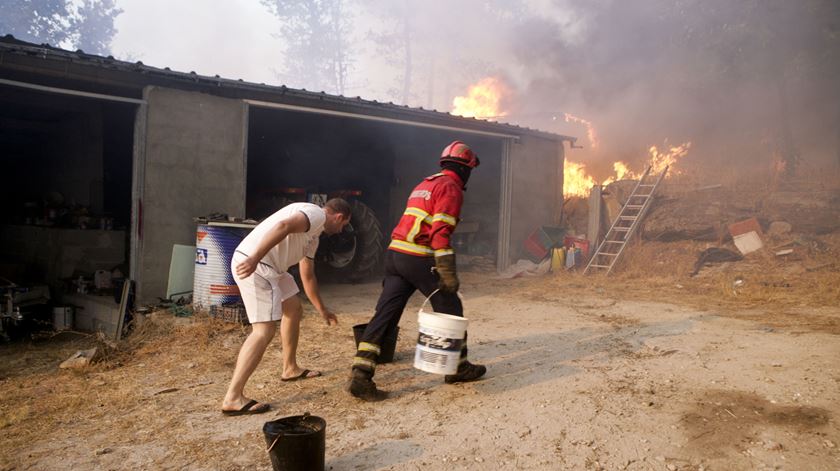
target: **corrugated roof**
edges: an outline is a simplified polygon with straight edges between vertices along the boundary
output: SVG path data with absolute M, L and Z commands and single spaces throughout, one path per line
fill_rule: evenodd
M 143 85 L 160 85 L 164 82 L 174 88 L 197 88 L 212 94 L 214 89 L 236 90 L 238 98 L 260 99 L 280 103 L 303 103 L 312 107 L 336 110 L 350 108 L 368 114 L 380 116 L 394 116 L 420 122 L 439 123 L 471 129 L 518 134 L 529 134 L 559 141 L 576 141 L 576 138 L 506 123 L 456 116 L 449 113 L 363 99 L 358 96 L 354 98 L 274 85 L 260 84 L 238 80 L 200 75 L 194 72 L 189 73 L 174 71 L 167 67 L 163 69 L 146 65 L 139 61 L 135 63 L 117 60 L 111 56 L 106 57 L 85 53 L 81 50 L 70 51 L 43 44 L 28 43 L 8 35 L 0 39 L 0 70 L 10 66 L 10 59 L 6 54 L 49 61 L 54 61 L 123 74 L 128 74 Z M 84 78 L 74 77 L 81 80 L 103 81 L 99 75 Z M 70 71 L 65 69 L 51 73 L 70 75 Z M 33 72 L 30 67 L 27 72 Z

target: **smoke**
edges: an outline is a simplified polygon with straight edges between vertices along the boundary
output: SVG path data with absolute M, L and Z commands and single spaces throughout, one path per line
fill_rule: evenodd
M 602 148 L 584 150 L 576 158 L 602 164 L 617 160 L 640 161 L 648 147 L 665 141 L 694 143 L 690 157 L 695 165 L 730 168 L 769 166 L 774 158 L 816 163 L 836 159 L 840 140 L 840 77 L 838 73 L 840 10 L 837 2 L 820 1 L 787 2 L 783 0 L 761 1 L 691 0 L 599 1 L 559 0 L 554 3 L 572 16 L 565 24 L 546 18 L 531 18 L 516 34 L 515 58 L 534 72 L 521 94 L 521 121 L 585 137 L 585 127 L 574 128 L 546 122 L 546 116 L 560 110 L 590 119 L 602 138 Z M 574 35 L 563 34 L 564 29 L 575 29 Z
M 489 76 L 505 82 L 512 90 L 500 120 L 577 137 L 585 149 L 568 154 L 603 178 L 612 172 L 612 162 L 620 160 L 639 166 L 651 147 L 693 142 L 685 163 L 714 168 L 770 166 L 775 158 L 803 163 L 840 160 L 840 3 L 835 0 L 518 0 L 443 0 L 378 2 L 371 0 L 321 0 L 325 3 L 341 2 L 350 25 L 341 50 L 347 77 L 340 90 L 324 91 L 451 112 L 454 97 L 467 95 L 470 86 Z M 220 13 L 195 0 L 185 0 L 174 6 L 160 0 L 119 0 L 118 34 L 114 42 L 116 52 L 131 53 L 149 64 L 320 91 L 311 74 L 277 77 L 293 60 L 282 23 L 260 0 L 237 0 Z M 597 136 L 599 146 L 593 146 L 588 135 Z

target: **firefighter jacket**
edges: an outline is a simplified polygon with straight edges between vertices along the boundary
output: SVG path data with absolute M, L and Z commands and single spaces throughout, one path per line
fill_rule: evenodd
M 454 230 L 458 221 L 463 201 L 464 186 L 459 176 L 450 170 L 443 170 L 442 172 L 425 178 L 410 194 L 405 211 L 392 233 L 389 249 L 406 254 L 418 256 L 440 256 L 454 254 L 450 241 L 450 236 Z

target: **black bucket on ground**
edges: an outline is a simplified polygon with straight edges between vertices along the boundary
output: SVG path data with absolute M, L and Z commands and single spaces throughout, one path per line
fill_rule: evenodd
M 380 347 L 380 355 L 378 356 L 377 363 L 380 364 L 389 363 L 393 361 L 394 354 L 395 350 L 399 331 L 399 327 L 395 325 L 395 328 L 391 331 L 386 332 Z M 368 324 L 360 324 L 353 326 L 353 330 L 357 350 L 358 346 L 362 338 L 364 331 Z
M 301 416 L 290 416 L 267 422 L 263 425 L 263 431 L 266 442 L 267 448 L 274 471 L 296 471 L 325 470 L 325 433 L 326 423 L 324 419 L 307 413 Z

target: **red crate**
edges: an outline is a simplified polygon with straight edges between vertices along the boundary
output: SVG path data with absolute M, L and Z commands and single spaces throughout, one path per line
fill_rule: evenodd
M 527 239 L 524 243 L 524 247 L 531 261 L 538 263 L 544 259 L 545 259 L 548 254 L 549 250 L 541 244 L 538 238 L 532 236 Z
M 589 250 L 590 244 L 588 240 L 584 239 L 568 236 L 564 238 L 564 247 L 571 248 L 577 248 L 581 250 L 584 259 L 588 259 L 589 255 Z
M 546 258 L 552 248 L 559 245 L 565 232 L 563 229 L 551 226 L 541 226 L 531 233 L 524 243 L 524 247 L 531 261 L 538 263 Z

